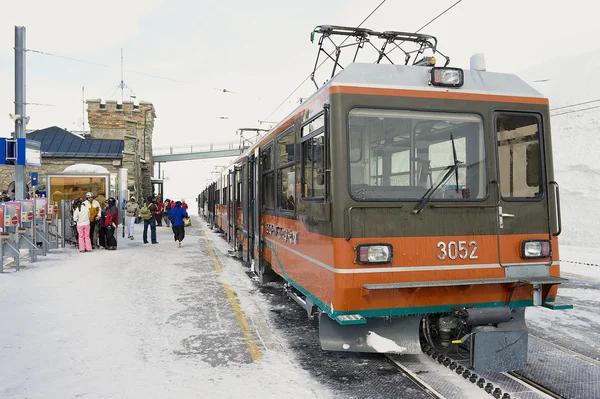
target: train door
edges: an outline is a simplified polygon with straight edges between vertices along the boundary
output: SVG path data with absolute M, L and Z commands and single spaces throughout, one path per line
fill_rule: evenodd
M 537 268 L 510 268 L 511 264 L 521 263 L 525 260 L 537 259 L 548 267 L 551 263 L 551 233 L 547 186 L 545 183 L 547 175 L 543 147 L 542 119 L 538 114 L 512 113 L 496 113 L 494 121 L 496 134 L 499 184 L 499 205 L 497 209 L 499 263 L 506 268 L 506 277 L 519 277 L 523 275 L 548 275 L 547 267 Z
M 260 150 L 258 147 L 252 157 L 253 162 L 252 165 L 253 174 L 252 172 L 251 184 L 253 188 L 252 193 L 251 220 L 252 218 L 253 255 L 251 264 L 253 265 L 253 271 L 257 271 L 258 264 L 262 258 L 262 250 L 260 222 L 260 211 L 262 207 L 262 192 L 260 184 L 262 172 L 262 170 L 260 159 Z
M 243 261 L 250 263 L 253 256 L 253 231 L 254 233 L 253 218 L 254 193 L 253 178 L 254 157 L 253 155 L 245 159 L 243 169 L 242 178 L 243 182 L 242 186 L 243 222 L 243 228 L 244 232 L 243 237 L 244 242 L 243 243 Z
M 233 233 L 233 245 L 235 256 L 241 259 L 243 252 L 243 236 L 244 232 L 243 223 L 243 211 L 242 207 L 243 187 L 244 160 L 241 165 L 236 165 L 234 168 L 234 176 L 235 184 L 233 189 L 234 191 L 234 198 Z M 241 211 L 242 215 L 239 215 Z
M 235 170 L 230 170 L 228 174 L 228 217 L 227 226 L 228 230 L 227 235 L 227 241 L 232 243 L 232 239 L 235 231 L 234 225 L 235 226 Z

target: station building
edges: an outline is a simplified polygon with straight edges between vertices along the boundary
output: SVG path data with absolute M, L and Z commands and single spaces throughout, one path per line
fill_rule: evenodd
M 104 167 L 110 174 L 116 174 L 120 168 L 126 168 L 128 172 L 128 187 L 131 195 L 139 201 L 144 197 L 152 194 L 152 185 L 151 181 L 153 173 L 152 150 L 152 138 L 156 113 L 153 103 L 141 101 L 139 105 L 131 102 L 102 101 L 98 99 L 87 100 L 88 112 L 89 132 L 74 132 L 55 126 L 28 132 L 26 138 L 41 142 L 42 165 L 38 167 L 27 166 L 27 183 L 30 188 L 30 172 L 39 172 L 39 187 L 43 190 L 46 184 L 46 174 L 61 173 L 70 166 L 77 164 L 89 164 Z M 7 190 L 14 178 L 14 166 L 0 166 L 0 190 Z

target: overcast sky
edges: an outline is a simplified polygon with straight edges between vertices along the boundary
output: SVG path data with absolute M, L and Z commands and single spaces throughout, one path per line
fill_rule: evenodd
M 312 70 L 318 46 L 310 41 L 310 31 L 319 24 L 358 25 L 382 0 L 306 0 L 302 2 L 277 0 L 234 1 L 168 0 L 112 0 L 92 1 L 70 0 L 21 0 L 18 5 L 1 0 L 6 5 L 0 15 L 0 106 L 0 135 L 8 137 L 14 126 L 7 113 L 14 112 L 14 25 L 27 27 L 27 48 L 104 65 L 100 66 L 27 52 L 27 102 L 48 105 L 28 107 L 29 129 L 56 125 L 71 130 L 81 129 L 83 85 L 86 98 L 120 99 L 120 49 L 124 48 L 125 82 L 132 91 L 124 90 L 125 101 L 132 93 L 137 99 L 154 102 L 157 113 L 153 145 L 160 146 L 234 140 L 236 129 L 242 126 L 257 126 L 259 119 L 280 120 L 296 107 L 298 98 L 310 96 L 315 88 L 309 80 L 277 112 L 271 113 Z M 518 73 L 553 57 L 575 55 L 594 49 L 594 41 L 599 32 L 592 0 L 572 0 L 567 2 L 535 0 L 465 0 L 422 31 L 437 36 L 440 50 L 451 57 L 451 65 L 468 68 L 470 55 L 479 52 L 485 53 L 488 70 Z M 375 30 L 415 31 L 457 0 L 431 0 L 427 2 L 388 0 L 363 26 Z M 189 195 L 197 191 L 190 182 L 192 170 L 226 162 L 222 160 L 208 163 L 196 162 L 167 164 L 164 168 L 177 195 Z M 236 93 L 232 94 L 217 91 L 223 87 Z M 139 73 L 161 76 L 164 80 Z M 588 98 L 582 93 L 582 102 Z

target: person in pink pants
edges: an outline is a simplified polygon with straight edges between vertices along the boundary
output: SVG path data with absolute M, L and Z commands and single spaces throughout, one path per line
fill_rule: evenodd
M 79 241 L 79 246 L 80 252 L 91 252 L 92 248 L 90 239 L 89 235 L 90 231 L 90 213 L 88 208 L 84 204 L 83 206 L 79 199 L 75 199 L 73 206 L 74 208 L 73 217 L 73 221 L 76 222 Z

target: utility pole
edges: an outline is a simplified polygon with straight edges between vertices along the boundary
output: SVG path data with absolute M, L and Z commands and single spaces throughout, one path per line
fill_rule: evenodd
M 25 55 L 26 45 L 26 28 L 22 26 L 15 26 L 15 117 L 15 139 L 26 138 L 26 59 Z M 25 179 L 25 165 L 15 165 L 15 200 L 20 200 L 25 199 L 26 186 Z

